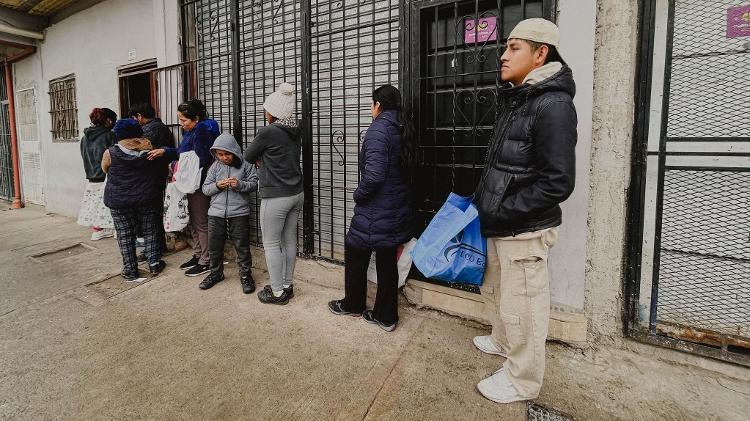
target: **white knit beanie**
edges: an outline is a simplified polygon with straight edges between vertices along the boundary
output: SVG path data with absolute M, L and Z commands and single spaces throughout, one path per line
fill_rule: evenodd
M 295 103 L 294 86 L 288 83 L 285 82 L 281 83 L 276 91 L 269 95 L 263 105 L 263 108 L 274 117 L 281 120 L 287 119 L 294 113 Z

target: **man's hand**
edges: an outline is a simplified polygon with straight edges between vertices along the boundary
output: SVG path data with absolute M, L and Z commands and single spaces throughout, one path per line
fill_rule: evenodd
M 225 179 L 225 180 L 230 188 L 236 189 L 237 188 L 239 184 L 238 180 L 234 177 L 232 177 Z

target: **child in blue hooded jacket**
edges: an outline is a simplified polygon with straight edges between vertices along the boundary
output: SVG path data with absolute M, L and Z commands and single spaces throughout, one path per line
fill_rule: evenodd
M 249 247 L 249 224 L 251 193 L 258 190 L 258 179 L 255 166 L 243 160 L 241 150 L 235 138 L 230 133 L 223 133 L 217 137 L 210 150 L 215 160 L 208 170 L 202 189 L 203 194 L 210 197 L 210 206 L 208 210 L 208 244 L 210 261 L 209 265 L 210 273 L 198 286 L 202 289 L 208 289 L 224 279 L 223 266 L 225 242 L 228 234 L 236 250 L 240 279 L 244 293 L 249 294 L 255 290 L 255 284 L 251 274 L 251 266 L 252 262 Z

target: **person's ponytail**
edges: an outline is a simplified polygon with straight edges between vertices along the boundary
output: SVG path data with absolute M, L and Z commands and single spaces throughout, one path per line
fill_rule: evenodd
M 393 110 L 397 111 L 400 132 L 401 136 L 400 149 L 400 164 L 406 178 L 410 178 L 412 169 L 416 166 L 416 148 L 414 143 L 415 137 L 413 131 L 413 126 L 403 110 L 401 95 L 398 89 L 391 85 L 383 85 L 374 91 L 372 97 L 374 103 L 376 102 L 380 104 L 381 110 Z

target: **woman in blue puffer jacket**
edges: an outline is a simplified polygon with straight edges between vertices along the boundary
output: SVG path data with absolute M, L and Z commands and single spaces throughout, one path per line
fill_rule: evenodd
M 155 159 L 163 155 L 172 160 L 178 160 L 180 153 L 194 151 L 199 159 L 202 172 L 201 177 L 201 185 L 205 180 L 208 169 L 215 160 L 210 150 L 215 140 L 220 134 L 220 130 L 216 121 L 207 118 L 206 108 L 200 100 L 194 99 L 178 106 L 178 119 L 184 133 L 178 148 L 165 148 L 153 150 L 149 154 L 149 159 Z M 210 198 L 199 189 L 193 193 L 187 195 L 190 218 L 189 226 L 193 240 L 193 249 L 194 253 L 191 259 L 180 266 L 187 276 L 199 276 L 209 272 L 208 221 L 208 210 L 210 206 Z
M 393 331 L 398 321 L 397 307 L 398 293 L 397 247 L 412 238 L 412 211 L 410 199 L 411 194 L 407 179 L 407 169 L 413 157 L 413 150 L 410 140 L 403 136 L 404 126 L 398 118 L 401 111 L 401 96 L 397 88 L 390 85 L 384 85 L 374 91 L 372 107 L 373 122 L 368 129 L 359 156 L 360 183 L 352 196 L 355 202 L 354 213 L 345 242 L 345 299 L 328 302 L 329 308 L 334 314 L 362 315 L 366 322 L 377 324 L 386 331 Z M 366 275 L 372 251 L 376 252 L 377 294 L 373 310 L 365 310 L 365 304 L 367 287 Z

